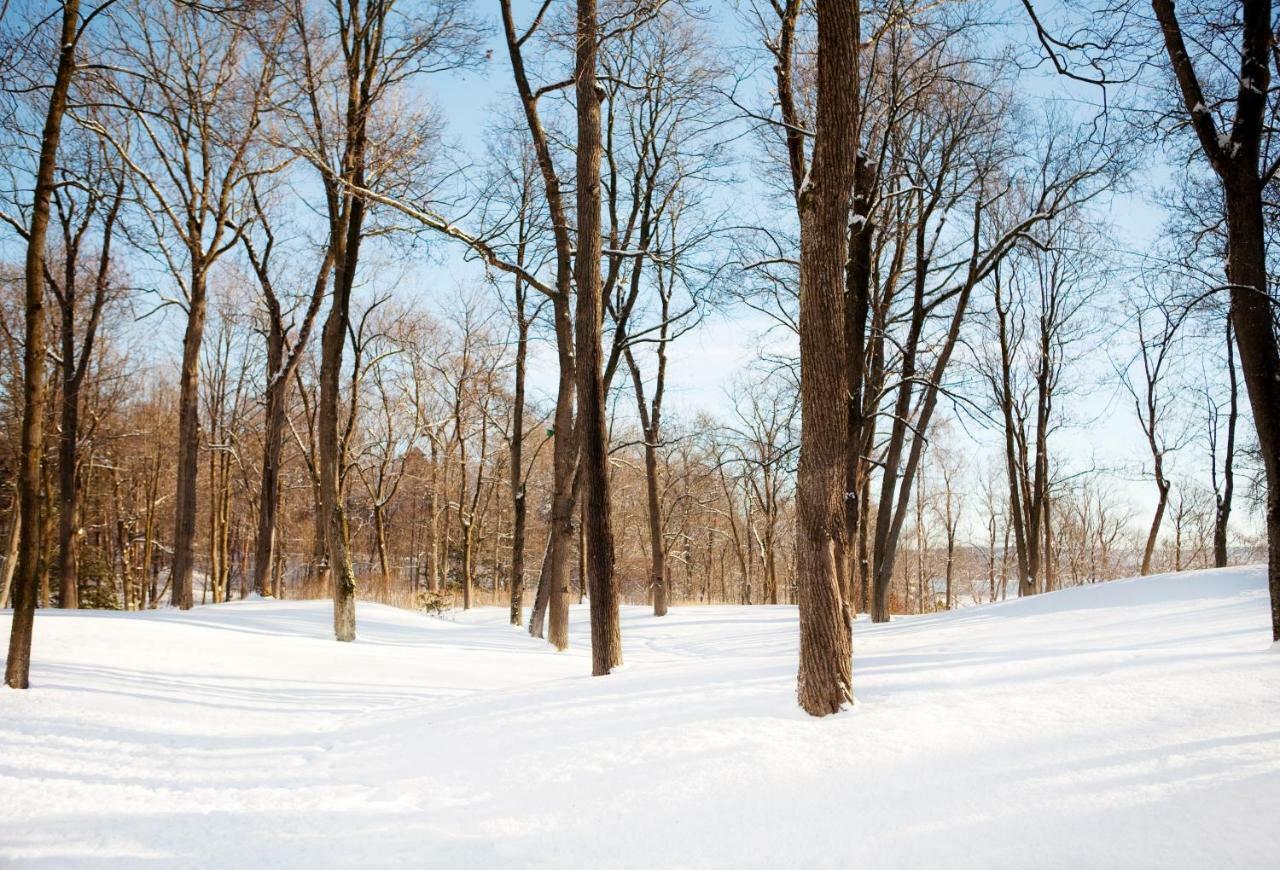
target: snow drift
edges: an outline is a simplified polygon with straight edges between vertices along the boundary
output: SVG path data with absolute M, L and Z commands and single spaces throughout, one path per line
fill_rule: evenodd
M 258 601 L 144 614 L 45 611 L 38 614 L 30 692 L 0 691 L 0 863 L 21 867 L 745 867 L 1275 867 L 1280 843 L 1280 654 L 1270 650 L 1265 576 L 1257 569 L 1225 569 L 1119 582 L 855 630 L 855 710 L 822 720 L 807 718 L 793 703 L 797 615 L 788 607 L 678 608 L 661 620 L 636 607 L 622 613 L 626 667 L 608 678 L 591 678 L 585 610 L 573 611 L 573 649 L 560 655 L 505 624 L 505 613 L 491 608 L 443 620 L 361 603 L 357 643 L 333 643 L 327 602 Z

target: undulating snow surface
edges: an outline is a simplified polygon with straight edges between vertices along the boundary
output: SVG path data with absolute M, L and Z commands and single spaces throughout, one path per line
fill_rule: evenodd
M 817 721 L 793 704 L 796 612 L 788 607 L 679 608 L 660 620 L 635 607 L 623 611 L 626 668 L 607 678 L 590 678 L 585 610 L 574 609 L 573 650 L 557 655 L 489 609 L 443 620 L 361 603 L 357 643 L 330 641 L 326 602 L 245 602 L 172 613 L 39 613 L 31 691 L 0 694 L 0 864 L 22 867 L 743 867 L 1272 868 L 1280 866 L 1280 651 L 1270 650 L 1264 574 L 1256 569 L 1231 569 L 1119 582 L 953 613 L 856 627 L 855 710 Z

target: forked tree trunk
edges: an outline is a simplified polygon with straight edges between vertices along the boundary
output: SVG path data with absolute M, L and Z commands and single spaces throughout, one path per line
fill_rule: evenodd
M 25 258 L 25 324 L 23 362 L 23 408 L 18 490 L 20 516 L 18 562 L 5 681 L 10 688 L 28 689 L 34 614 L 39 581 L 41 464 L 44 443 L 45 383 L 44 360 L 46 350 L 44 299 L 44 258 L 59 143 L 70 83 L 74 74 L 79 7 L 79 0 L 63 0 L 60 49 L 41 139 Z
M 545 623 L 548 631 L 548 641 L 559 650 L 568 646 L 568 611 L 570 600 L 568 569 L 568 556 L 573 534 L 573 514 L 576 492 L 579 435 L 572 407 L 576 384 L 575 361 L 573 351 L 573 329 L 567 297 L 552 299 L 559 360 L 559 379 L 555 415 L 553 453 L 553 489 L 547 541 L 529 629 L 532 636 L 541 637 Z
M 817 101 L 812 166 L 798 197 L 801 235 L 800 280 L 801 441 L 797 493 L 797 587 L 800 621 L 800 651 L 796 698 L 803 709 L 815 717 L 833 713 L 852 702 L 851 618 L 842 596 L 843 487 L 845 476 L 845 440 L 849 405 L 845 371 L 844 274 L 848 248 L 847 227 L 856 156 L 858 4 L 825 2 L 817 4 Z
M 601 93 L 595 80 L 598 37 L 597 0 L 577 0 L 577 40 L 575 70 L 577 105 L 577 195 L 578 239 L 575 272 L 578 293 L 576 315 L 577 384 L 580 425 L 580 470 L 583 480 L 583 507 L 588 553 L 587 560 L 590 601 L 593 675 L 606 675 L 623 662 L 614 563 L 608 459 L 608 434 L 605 410 L 602 350 L 603 287 L 600 266 L 602 252 L 600 163 L 601 159 Z

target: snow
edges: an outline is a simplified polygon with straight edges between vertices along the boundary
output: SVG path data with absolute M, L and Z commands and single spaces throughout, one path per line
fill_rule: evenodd
M 856 629 L 854 710 L 813 720 L 794 706 L 795 610 L 788 607 L 680 607 L 661 620 L 633 607 L 622 614 L 626 666 L 608 678 L 590 678 L 585 610 L 574 609 L 571 651 L 560 655 L 505 624 L 505 613 L 493 607 L 443 620 L 361 603 L 357 643 L 332 642 L 328 603 L 265 600 L 142 614 L 40 612 L 30 691 L 0 691 L 0 865 L 23 867 L 759 867 L 1275 867 L 1280 842 L 1280 653 L 1270 650 L 1265 576 L 1259 569 L 1227 569 L 1124 581 Z

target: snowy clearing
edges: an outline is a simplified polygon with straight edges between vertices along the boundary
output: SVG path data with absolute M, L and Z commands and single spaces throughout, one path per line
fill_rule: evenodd
M 1269 648 L 1268 600 L 1261 570 L 1227 569 L 1116 582 L 948 614 L 856 626 L 855 710 L 821 721 L 794 706 L 796 611 L 787 607 L 678 608 L 662 620 L 635 606 L 622 611 L 626 666 L 610 678 L 590 678 L 585 610 L 574 608 L 573 650 L 560 655 L 505 624 L 505 612 L 486 608 L 443 621 L 362 602 L 356 644 L 332 642 L 328 602 L 251 602 L 145 614 L 43 611 L 38 615 L 30 692 L 0 691 L 0 863 L 20 867 L 488 867 L 813 866 L 904 867 L 1273 867 L 1280 840 L 1280 653 Z

